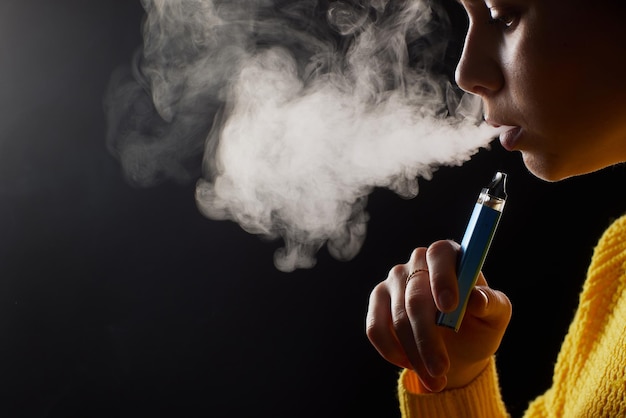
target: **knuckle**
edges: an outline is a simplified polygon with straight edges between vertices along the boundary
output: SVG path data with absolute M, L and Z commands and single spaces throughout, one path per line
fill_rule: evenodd
M 366 321 L 365 333 L 369 340 L 374 343 L 381 339 L 381 335 L 382 333 L 378 322 L 375 317 L 369 317 Z
M 404 280 L 407 273 L 406 274 L 407 269 L 405 264 L 398 264 L 391 268 L 388 275 L 388 279 L 386 280 Z
M 377 300 L 387 295 L 388 293 L 386 284 L 383 280 L 383 282 L 378 283 L 372 290 L 370 294 L 370 303 L 373 301 Z
M 410 257 L 410 262 L 415 262 L 421 259 L 424 259 L 427 251 L 427 248 L 423 247 L 418 247 L 413 250 Z
M 512 304 L 510 300 L 506 294 L 502 292 L 496 292 L 497 296 L 498 297 L 501 304 L 502 304 L 504 317 L 507 321 L 509 321 L 512 315 Z
M 445 254 L 449 254 L 450 250 L 454 250 L 454 246 L 452 242 L 448 240 L 442 240 L 434 242 L 430 245 L 426 251 L 427 257 L 435 257 L 433 258 L 439 257 Z

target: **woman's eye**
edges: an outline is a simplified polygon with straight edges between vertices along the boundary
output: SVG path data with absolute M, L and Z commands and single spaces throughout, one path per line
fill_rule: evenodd
M 489 8 L 490 16 L 490 23 L 499 24 L 503 25 L 507 29 L 513 27 L 516 21 L 516 15 L 513 13 L 505 11 L 501 11 L 495 8 Z

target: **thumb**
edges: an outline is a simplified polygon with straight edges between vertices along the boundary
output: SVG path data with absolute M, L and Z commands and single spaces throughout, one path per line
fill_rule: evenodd
M 508 324 L 512 312 L 512 308 L 510 300 L 503 292 L 495 290 L 487 286 L 482 286 L 478 285 L 473 288 L 467 306 L 467 312 L 476 317 L 488 322 L 501 324 L 502 323 Z

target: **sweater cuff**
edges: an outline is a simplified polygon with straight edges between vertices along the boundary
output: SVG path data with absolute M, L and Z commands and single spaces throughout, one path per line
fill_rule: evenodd
M 414 387 L 418 378 L 412 370 L 402 370 L 398 384 L 398 393 L 402 418 L 427 417 L 508 417 L 500 392 L 494 357 L 492 357 L 486 368 L 475 380 L 465 387 L 436 393 L 420 394 L 410 392 L 407 388 Z

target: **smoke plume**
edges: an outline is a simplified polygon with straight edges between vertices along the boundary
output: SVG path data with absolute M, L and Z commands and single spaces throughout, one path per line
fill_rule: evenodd
M 481 122 L 480 103 L 451 86 L 446 61 L 449 26 L 446 11 L 427 0 L 356 0 L 350 1 L 294 0 L 142 0 L 146 12 L 143 28 L 144 41 L 129 71 L 115 72 L 105 101 L 109 127 L 107 137 L 109 149 L 119 159 L 128 180 L 137 186 L 150 186 L 165 180 L 197 181 L 196 197 L 199 210 L 209 218 L 235 221 L 247 232 L 284 240 L 284 247 L 275 253 L 275 266 L 282 271 L 313 267 L 317 251 L 325 245 L 336 259 L 347 260 L 357 255 L 365 238 L 368 216 L 366 211 L 367 197 L 377 187 L 388 188 L 407 198 L 417 195 L 419 178 L 429 179 L 441 165 L 460 165 L 489 143 L 495 132 Z

